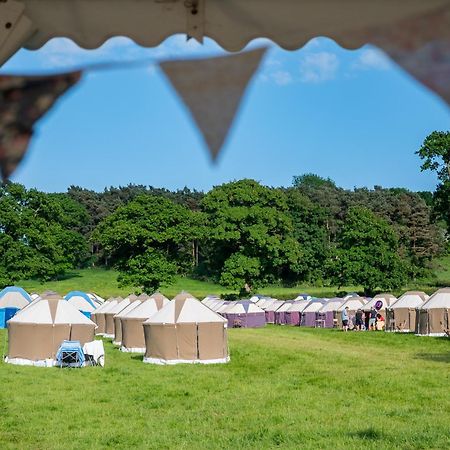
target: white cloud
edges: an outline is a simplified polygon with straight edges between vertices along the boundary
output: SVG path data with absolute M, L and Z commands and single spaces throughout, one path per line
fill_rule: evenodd
M 279 70 L 272 73 L 271 76 L 273 80 L 277 85 L 284 86 L 292 83 L 293 82 L 293 78 L 290 72 L 283 70 Z
M 371 69 L 380 70 L 386 70 L 391 67 L 391 63 L 388 57 L 381 50 L 374 48 L 368 48 L 361 51 L 356 62 L 353 64 L 353 68 L 356 69 L 367 70 Z
M 310 53 L 303 55 L 300 62 L 300 81 L 307 83 L 318 83 L 331 80 L 335 78 L 339 65 L 339 61 L 335 53 L 323 51 L 322 52 Z

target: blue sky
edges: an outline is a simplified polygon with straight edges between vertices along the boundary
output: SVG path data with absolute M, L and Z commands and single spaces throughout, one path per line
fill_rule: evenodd
M 292 53 L 271 44 L 260 71 L 251 84 L 240 112 L 218 161 L 213 164 L 189 115 L 155 64 L 150 63 L 137 68 L 125 67 L 119 69 L 88 72 L 80 84 L 67 94 L 47 116 L 40 121 L 27 158 L 14 175 L 12 180 L 47 191 L 65 191 L 71 184 L 102 191 L 104 187 L 134 183 L 175 189 L 186 186 L 205 190 L 227 181 L 247 177 L 272 186 L 289 185 L 294 175 L 310 172 L 334 179 L 338 185 L 348 188 L 379 185 L 408 187 L 413 190 L 432 190 L 437 182 L 433 174 L 420 173 L 420 162 L 414 153 L 431 130 L 449 130 L 450 109 L 435 95 L 420 85 L 375 48 L 367 47 L 353 51 L 343 49 L 329 39 L 319 38 L 311 41 L 303 48 Z M 100 49 L 89 51 L 81 49 L 67 39 L 54 39 L 37 52 L 21 50 L 2 69 L 3 73 L 45 73 L 63 71 L 80 65 L 106 61 L 150 60 L 218 55 L 225 53 L 213 42 L 208 39 L 203 46 L 180 35 L 168 39 L 156 49 L 144 49 L 123 37 L 108 40 Z M 268 41 L 257 40 L 250 45 L 254 47 Z

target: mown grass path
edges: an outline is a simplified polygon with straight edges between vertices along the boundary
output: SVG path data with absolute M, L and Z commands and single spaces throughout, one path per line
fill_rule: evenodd
M 344 333 L 334 330 L 320 330 L 270 326 L 263 329 L 230 329 L 231 363 L 226 365 L 162 367 L 142 364 L 140 356 L 120 353 L 106 340 L 107 367 L 77 370 L 43 369 L 0 364 L 0 448 L 40 449 L 97 448 L 143 449 L 288 448 L 296 449 L 319 448 L 417 449 L 421 448 L 450 449 L 450 340 L 383 333 Z M 0 337 L 3 341 L 6 333 L 2 330 Z

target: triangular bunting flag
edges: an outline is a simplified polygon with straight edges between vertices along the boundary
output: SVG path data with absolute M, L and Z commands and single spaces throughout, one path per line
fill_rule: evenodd
M 0 76 L 0 169 L 3 180 L 9 178 L 23 158 L 28 148 L 29 142 L 32 136 L 34 123 L 39 119 L 51 108 L 58 98 L 80 80 L 82 72 L 78 71 L 59 75 L 34 77 L 18 76 Z
M 385 51 L 395 62 L 420 82 L 434 91 L 450 105 L 450 4 L 426 14 L 412 17 L 393 24 L 389 27 L 372 28 L 358 32 L 358 38 L 374 45 Z
M 248 84 L 256 72 L 267 48 L 258 49 L 234 55 L 197 60 L 168 61 L 160 63 L 162 69 L 181 98 L 191 113 L 193 118 L 202 134 L 214 161 L 223 145 L 230 129 Z

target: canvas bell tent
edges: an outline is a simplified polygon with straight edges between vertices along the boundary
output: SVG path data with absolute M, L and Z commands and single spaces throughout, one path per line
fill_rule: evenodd
M 16 313 L 31 303 L 32 299 L 26 291 L 20 287 L 15 286 L 7 287 L 0 291 L 0 328 L 6 328 L 8 320 L 13 317 Z
M 415 331 L 417 335 L 440 336 L 449 336 L 450 330 L 450 288 L 443 288 L 435 292 L 424 304 L 417 308 L 416 313 L 416 327 Z
M 157 293 L 152 295 L 149 299 L 143 302 L 138 306 L 120 318 L 122 333 L 121 350 L 125 352 L 140 353 L 145 353 L 145 339 L 144 335 L 143 322 L 155 315 L 165 305 L 170 302 L 166 297 L 159 293 Z
M 99 305 L 93 300 L 91 298 L 87 293 L 80 291 L 71 291 L 64 297 L 70 304 L 83 313 L 86 317 L 90 318 L 91 314 Z
M 229 361 L 227 334 L 227 320 L 216 313 L 191 296 L 182 295 L 176 297 L 151 318 L 143 323 L 146 349 L 144 362 L 156 364 L 199 363 L 205 364 L 218 363 L 225 363 Z
M 91 314 L 91 316 L 97 325 L 96 335 L 104 335 L 106 331 L 106 318 L 105 314 L 123 300 L 120 296 L 111 300 L 107 302 L 100 307 Z
M 64 340 L 76 340 L 83 344 L 94 340 L 95 324 L 78 310 L 65 300 L 58 296 L 54 296 L 38 300 L 8 321 L 8 355 L 5 362 L 16 364 L 50 366 L 54 365 L 57 351 Z
M 103 313 L 105 317 L 105 328 L 104 337 L 109 338 L 114 338 L 115 330 L 114 316 L 118 314 L 126 308 L 132 301 L 127 297 L 121 301 L 111 308 L 110 308 Z M 133 301 L 137 299 L 136 295 Z
M 221 315 L 227 319 L 229 328 L 253 328 L 264 327 L 266 323 L 265 318 L 265 312 L 254 303 L 249 300 L 245 301 L 231 302 Z
M 113 345 L 120 346 L 122 342 L 122 326 L 121 319 L 127 314 L 137 307 L 142 304 L 142 300 L 136 300 L 132 302 L 120 312 L 113 317 L 114 323 L 114 332 Z
M 386 309 L 386 331 L 409 332 L 414 332 L 416 327 L 416 308 L 420 307 L 423 303 L 429 299 L 429 296 L 425 293 L 421 291 L 406 291 L 399 299 Z

